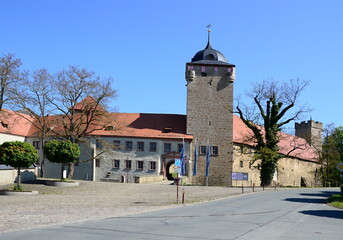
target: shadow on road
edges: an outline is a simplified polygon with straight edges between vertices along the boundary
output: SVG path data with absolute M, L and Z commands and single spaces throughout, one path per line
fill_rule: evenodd
M 289 198 L 283 199 L 286 201 L 304 203 L 311 203 L 326 204 L 327 202 L 327 198 L 331 196 L 332 195 L 339 193 L 339 191 L 322 191 L 319 193 L 300 193 L 299 195 L 304 197 L 294 198 Z M 312 197 L 314 198 L 311 198 Z
M 322 198 L 287 198 L 283 200 L 293 202 L 306 203 L 314 203 L 323 204 L 327 203 L 327 200 Z
M 331 196 L 332 195 L 337 194 L 341 191 L 321 191 L 321 193 L 300 193 L 301 196 L 308 196 L 319 197 L 323 197 L 327 198 Z
M 336 210 L 314 210 L 300 211 L 299 213 L 305 214 L 308 215 L 316 216 L 321 217 L 326 217 L 330 218 L 343 219 L 343 210 L 338 210 L 338 209 Z

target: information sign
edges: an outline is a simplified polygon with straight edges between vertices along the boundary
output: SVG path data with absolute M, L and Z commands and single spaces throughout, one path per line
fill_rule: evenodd
M 343 172 L 343 163 L 342 162 L 340 163 L 335 167 L 341 172 Z

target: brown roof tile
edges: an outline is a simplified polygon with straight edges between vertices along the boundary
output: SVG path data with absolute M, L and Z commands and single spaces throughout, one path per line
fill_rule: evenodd
M 310 161 L 318 162 L 318 154 L 316 150 L 307 143 L 305 139 L 291 135 L 282 132 L 280 133 L 279 152 L 282 154 Z M 254 141 L 252 132 L 242 121 L 239 116 L 233 115 L 233 141 L 236 143 L 247 144 L 245 145 L 255 146 L 256 144 Z
M 26 114 L 16 112 L 8 110 L 2 109 L 0 113 L 0 133 L 15 135 L 20 136 L 27 136 L 30 129 L 32 120 L 33 118 L 30 116 Z

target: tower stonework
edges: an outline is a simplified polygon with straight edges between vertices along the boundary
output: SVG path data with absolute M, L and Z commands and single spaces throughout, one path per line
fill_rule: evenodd
M 321 151 L 322 147 L 322 141 L 323 123 L 316 121 L 311 120 L 307 121 L 304 121 L 299 123 L 295 123 L 295 135 L 298 137 L 304 138 L 312 148 L 313 146 L 317 151 Z
M 196 175 L 193 179 L 193 183 L 197 184 L 220 185 L 232 185 L 231 178 L 233 159 L 233 120 L 232 116 L 233 102 L 233 84 L 235 80 L 235 65 L 229 64 L 223 54 L 212 48 L 209 40 L 206 48 L 196 53 L 190 62 L 186 63 L 187 99 L 187 134 L 192 134 L 194 139 L 192 146 L 193 151 L 196 146 L 198 150 L 197 170 Z M 208 178 L 206 178 L 206 152 L 209 145 L 211 152 Z M 193 170 L 193 165 L 189 167 Z

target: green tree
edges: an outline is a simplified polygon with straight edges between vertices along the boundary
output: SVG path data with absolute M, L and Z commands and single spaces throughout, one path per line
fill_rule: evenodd
M 21 179 L 20 168 L 27 168 L 34 164 L 38 159 L 38 155 L 37 151 L 31 144 L 24 142 L 15 141 L 13 142 L 5 142 L 1 145 L 0 146 L 0 158 L 3 163 L 7 165 L 12 167 L 17 168 L 17 185 L 16 189 L 19 190 L 21 189 Z
M 298 80 L 293 80 L 283 83 L 271 80 L 266 80 L 261 83 L 255 84 L 252 90 L 248 95 L 253 101 L 255 108 L 244 105 L 241 107 L 239 103 L 236 108 L 241 119 L 245 124 L 253 133 L 253 139 L 249 139 L 255 143 L 256 153 L 253 161 L 260 160 L 260 177 L 262 186 L 267 186 L 271 184 L 277 165 L 278 160 L 282 157 L 280 156 L 278 144 L 280 140 L 280 132 L 285 125 L 298 118 L 301 113 L 309 110 L 304 106 L 297 106 L 298 100 L 300 94 L 308 84 L 308 81 Z M 257 109 L 257 111 L 251 111 Z
M 323 184 L 328 183 L 336 183 L 340 182 L 340 171 L 336 168 L 339 163 L 343 161 L 343 127 L 334 127 L 333 125 L 329 125 L 325 127 L 321 158 L 321 169 L 320 173 L 322 178 Z
M 44 153 L 48 160 L 55 163 L 61 163 L 61 180 L 63 180 L 63 172 L 64 164 L 69 163 L 75 163 L 77 160 L 80 154 L 80 147 L 75 143 L 70 142 L 72 141 L 67 140 L 61 141 L 53 140 L 46 143 L 45 144 L 43 148 Z

